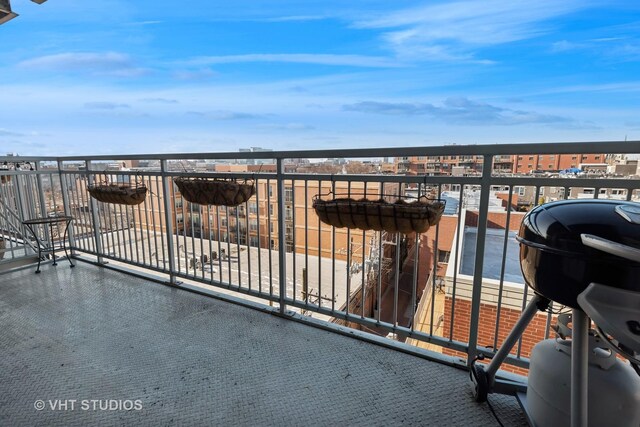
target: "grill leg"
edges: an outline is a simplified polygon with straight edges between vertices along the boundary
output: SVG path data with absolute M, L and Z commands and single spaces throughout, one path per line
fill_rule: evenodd
M 585 313 L 579 309 L 572 309 L 572 332 L 571 355 L 571 427 L 586 427 L 588 422 L 588 351 L 589 319 Z
M 492 391 L 494 385 L 495 375 L 501 365 L 508 356 L 512 348 L 520 338 L 538 310 L 545 310 L 548 306 L 550 302 L 548 299 L 536 294 L 528 304 L 520 317 L 498 351 L 492 359 L 486 369 L 480 365 L 474 365 L 471 367 L 472 373 L 472 379 L 475 384 L 475 395 L 476 401 L 481 402 L 486 401 L 486 395 Z

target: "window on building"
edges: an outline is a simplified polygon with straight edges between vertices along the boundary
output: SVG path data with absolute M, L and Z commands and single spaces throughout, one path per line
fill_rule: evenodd
M 257 236 L 250 236 L 249 241 L 249 245 L 253 247 L 258 247 L 259 245 L 259 241 Z
M 274 215 L 274 206 L 273 204 L 269 204 L 269 215 Z
M 269 197 L 273 197 L 274 189 L 274 187 L 270 185 L 269 184 L 268 191 L 268 195 Z
M 285 202 L 290 203 L 294 202 L 293 201 L 293 188 L 291 187 L 285 187 Z
M 529 160 L 534 160 L 534 156 L 529 156 Z
M 253 214 L 257 214 L 258 210 L 257 204 L 254 200 L 253 202 L 249 202 L 249 213 Z
M 595 160 L 600 160 L 601 156 L 597 155 L 599 156 L 595 156 Z
M 258 224 L 257 219 L 250 219 L 249 222 L 249 227 L 250 231 L 255 232 L 257 232 L 258 228 Z
M 514 189 L 514 193 L 519 195 L 520 196 L 524 196 L 526 190 L 524 186 L 515 186 Z
M 274 223 L 272 222 L 270 222 L 269 229 L 271 233 L 274 233 L 275 231 Z
M 448 263 L 449 261 L 450 255 L 450 251 L 439 250 L 438 253 L 438 262 Z

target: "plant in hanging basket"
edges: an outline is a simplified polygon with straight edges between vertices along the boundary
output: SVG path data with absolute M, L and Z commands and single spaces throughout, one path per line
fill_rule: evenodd
M 407 233 L 415 232 L 422 233 L 427 231 L 430 227 L 438 223 L 444 211 L 445 203 L 439 200 L 432 200 L 422 197 L 414 202 L 409 202 L 399 199 L 393 204 L 382 199 L 378 200 L 343 198 L 335 198 L 331 200 L 323 200 L 315 196 L 312 205 L 321 221 L 329 225 L 340 228 L 344 227 L 356 229 Z
M 255 187 L 251 181 L 245 181 L 243 184 L 236 181 L 217 179 L 178 177 L 174 181 L 183 197 L 189 202 L 204 205 L 236 206 L 249 200 L 255 193 Z
M 88 191 L 93 198 L 104 203 L 109 203 L 129 205 L 137 205 L 141 203 L 145 200 L 147 192 L 147 187 L 143 185 L 137 185 L 133 186 L 129 184 L 106 184 L 104 185 L 92 185 L 88 187 Z

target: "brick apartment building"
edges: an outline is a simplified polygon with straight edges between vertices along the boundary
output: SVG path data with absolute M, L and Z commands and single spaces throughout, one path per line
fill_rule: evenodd
M 559 155 L 535 154 L 528 155 L 498 155 L 493 157 L 493 170 L 505 173 L 528 173 L 532 171 L 557 171 L 572 168 L 577 168 L 585 164 L 605 164 L 609 157 L 605 154 L 563 154 Z M 424 174 L 443 175 L 452 174 L 456 168 L 460 168 L 465 173 L 476 173 L 482 171 L 483 157 L 475 155 L 425 156 L 397 157 L 395 161 L 395 170 L 397 174 L 420 175 Z

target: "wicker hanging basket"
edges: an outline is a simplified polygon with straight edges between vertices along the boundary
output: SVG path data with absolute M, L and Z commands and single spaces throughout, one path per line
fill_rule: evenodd
M 315 196 L 312 205 L 321 221 L 329 225 L 340 228 L 344 227 L 356 229 L 406 233 L 416 232 L 421 233 L 426 232 L 430 227 L 438 223 L 444 211 L 445 203 L 439 200 L 432 200 L 422 197 L 414 202 L 407 202 L 401 199 L 394 203 L 390 203 L 382 199 L 378 200 L 343 198 L 335 198 L 331 200 L 323 200 Z
M 249 200 L 255 193 L 255 187 L 252 181 L 245 181 L 245 183 L 241 183 L 234 181 L 217 179 L 199 178 L 177 177 L 174 181 L 183 197 L 189 202 L 204 205 L 236 206 Z
M 88 190 L 91 196 L 97 200 L 104 203 L 108 203 L 128 205 L 136 205 L 140 204 L 145 200 L 147 192 L 147 187 L 143 185 L 132 186 L 128 184 L 107 184 L 105 185 L 97 185 L 89 186 Z

